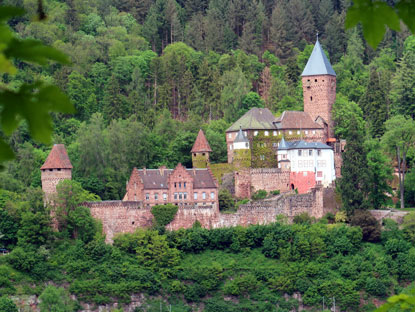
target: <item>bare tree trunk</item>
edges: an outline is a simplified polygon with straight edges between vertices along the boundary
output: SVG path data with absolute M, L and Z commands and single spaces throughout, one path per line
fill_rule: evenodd
M 396 148 L 397 156 L 398 168 L 399 178 L 400 196 L 400 207 L 401 209 L 404 208 L 403 195 L 403 186 L 402 179 L 401 164 L 400 149 L 398 145 Z
M 406 166 L 406 151 L 404 147 L 403 152 L 403 157 L 402 168 L 403 166 L 402 173 L 402 177 L 401 194 L 401 208 L 403 208 L 405 207 L 404 198 L 404 184 L 405 180 Z

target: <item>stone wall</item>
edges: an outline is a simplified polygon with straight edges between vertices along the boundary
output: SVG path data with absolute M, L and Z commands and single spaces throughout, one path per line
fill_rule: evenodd
M 404 216 L 408 214 L 410 212 L 404 211 L 384 210 L 370 210 L 370 213 L 380 222 L 381 222 L 385 219 L 391 219 L 399 223 L 402 223 Z
M 41 171 L 41 175 L 42 189 L 44 192 L 46 201 L 48 201 L 49 200 L 51 195 L 56 193 L 56 187 L 59 182 L 66 179 L 71 180 L 71 169 L 42 169 Z
M 242 170 L 235 172 L 235 196 L 239 198 L 250 198 L 253 192 L 262 189 L 268 191 L 279 190 L 282 192 L 287 192 L 289 189 L 290 173 L 287 171 L 283 171 L 278 168 L 258 168 L 254 169 L 250 169 Z
M 216 228 L 234 226 L 240 225 L 245 226 L 252 224 L 266 224 L 275 222 L 277 215 L 285 215 L 290 219 L 297 215 L 305 212 L 314 217 L 319 218 L 323 217 L 328 211 L 333 211 L 336 207 L 333 189 L 328 188 L 316 187 L 306 194 L 297 194 L 291 193 L 279 195 L 269 199 L 253 202 L 240 206 L 237 212 L 231 214 L 220 213 L 216 206 L 203 206 L 181 205 L 174 219 L 166 228 L 170 230 L 177 230 L 181 228 L 189 228 L 198 220 L 204 228 Z M 94 202 L 84 203 L 91 209 L 91 215 L 102 222 L 103 230 L 106 235 L 107 242 L 112 242 L 113 238 L 116 233 L 134 232 L 138 228 L 147 228 L 151 226 L 153 217 L 151 213 L 151 209 L 143 206 L 142 202 L 114 201 L 106 201 L 102 202 Z

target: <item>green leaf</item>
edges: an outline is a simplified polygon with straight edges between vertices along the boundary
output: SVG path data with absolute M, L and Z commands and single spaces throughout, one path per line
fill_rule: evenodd
M 412 33 L 415 33 L 415 17 L 414 19 L 415 13 L 415 0 L 402 0 L 396 4 L 397 13 L 399 17 L 407 26 Z
M 25 12 L 23 9 L 15 7 L 7 6 L 1 6 L 0 9 L 0 22 L 3 21 L 4 21 L 16 16 L 20 16 L 24 14 Z
M 32 84 L 23 84 L 17 92 L 6 90 L 0 93 L 0 107 L 3 107 L 0 121 L 3 129 L 6 135 L 10 135 L 17 127 L 22 118 L 27 120 L 30 132 L 33 138 L 44 143 L 50 143 L 52 132 L 52 120 L 49 112 L 73 113 L 75 111 L 67 96 L 55 86 L 45 85 L 39 81 Z
M 17 70 L 11 62 L 5 57 L 3 53 L 0 52 L 0 72 L 7 73 L 14 75 L 17 71 Z
M 49 60 L 53 60 L 62 64 L 69 64 L 70 62 L 67 56 L 61 52 L 54 48 L 45 45 L 41 42 L 37 40 L 31 39 L 20 40 L 20 39 L 13 38 L 9 43 L 9 46 L 4 50 L 4 54 L 9 58 L 15 58 L 26 61 L 31 62 L 37 63 L 41 65 L 46 65 Z
M 0 164 L 4 162 L 5 161 L 10 160 L 14 158 L 14 154 L 13 152 L 7 143 L 1 138 L 0 139 Z M 2 168 L 0 165 L 0 169 Z
M 346 29 L 348 29 L 353 27 L 360 23 L 362 24 L 363 34 L 367 42 L 375 49 L 382 40 L 386 30 L 385 25 L 394 30 L 400 30 L 399 18 L 394 9 L 385 3 L 386 2 L 367 0 L 355 0 L 353 5 L 348 10 L 345 23 Z

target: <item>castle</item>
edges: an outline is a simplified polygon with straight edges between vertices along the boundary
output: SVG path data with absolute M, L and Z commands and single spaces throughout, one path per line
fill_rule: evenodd
M 276 215 L 283 214 L 292 217 L 304 211 L 315 217 L 321 217 L 335 206 L 332 184 L 340 172 L 342 150 L 345 142 L 337 142 L 333 134 L 333 124 L 331 113 L 336 93 L 336 75 L 317 40 L 312 53 L 302 74 L 304 101 L 304 112 L 294 111 L 285 111 L 278 119 L 266 108 L 253 108 L 233 124 L 226 132 L 228 160 L 234 180 L 234 196 L 241 198 L 249 198 L 254 191 L 261 189 L 269 191 L 278 190 L 285 194 L 263 201 L 241 205 L 235 214 L 220 214 L 218 195 L 219 185 L 212 171 L 216 165 L 210 165 L 209 155 L 212 151 L 202 130 L 200 130 L 191 151 L 193 168 L 189 169 L 179 164 L 173 170 L 162 167 L 155 169 L 133 169 L 126 188 L 126 193 L 122 201 L 109 201 L 84 203 L 90 208 L 92 216 L 101 220 L 108 242 L 116 233 L 133 231 L 138 227 L 149 227 L 152 223 L 151 207 L 158 204 L 173 203 L 179 207 L 177 214 L 167 228 L 174 229 L 191 227 L 195 221 L 199 221 L 203 227 L 211 228 L 229 226 L 255 224 L 263 224 L 275 221 Z M 64 146 L 60 144 L 55 144 L 41 169 L 42 187 L 46 200 L 51 200 L 59 181 L 71 178 L 72 166 Z M 293 190 L 297 190 L 298 195 L 294 194 Z

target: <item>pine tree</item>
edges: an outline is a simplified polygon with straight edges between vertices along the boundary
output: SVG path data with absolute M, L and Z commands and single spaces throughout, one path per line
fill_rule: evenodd
M 280 59 L 285 60 L 292 55 L 292 43 L 288 40 L 287 33 L 288 24 L 287 15 L 285 9 L 282 4 L 277 4 L 274 9 L 272 13 L 270 24 L 270 34 L 269 38 L 271 42 L 270 48 Z
M 368 176 L 366 150 L 364 144 L 364 134 L 358 131 L 359 128 L 356 120 L 352 115 L 352 119 L 350 122 L 350 126 L 345 151 L 343 154 L 343 162 L 341 170 L 342 176 L 339 181 L 338 186 L 341 196 L 343 208 L 349 216 L 353 215 L 354 211 L 368 208 L 367 207 L 367 188 Z
M 108 84 L 109 86 L 104 97 L 104 107 L 103 109 L 105 118 L 108 122 L 114 119 L 123 118 L 127 117 L 129 114 L 129 112 L 126 101 L 120 93 L 121 91 L 119 83 L 117 78 L 113 75 L 110 79 Z
M 388 111 L 386 99 L 386 91 L 382 88 L 380 80 L 380 74 L 373 67 L 370 74 L 369 82 L 365 94 L 361 98 L 359 103 L 364 113 L 365 121 L 366 119 L 369 129 L 369 134 L 373 137 L 379 138 L 383 135 L 384 131 L 384 123 L 388 117 Z

